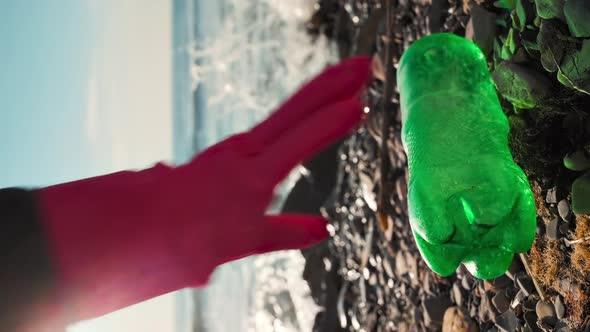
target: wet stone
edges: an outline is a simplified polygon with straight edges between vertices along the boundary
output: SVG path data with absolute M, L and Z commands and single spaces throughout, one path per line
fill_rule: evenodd
M 568 278 L 564 278 L 559 280 L 559 286 L 562 290 L 567 291 L 571 291 L 572 285 L 572 281 Z
M 540 237 L 544 235 L 545 233 L 545 226 L 543 222 L 538 222 L 537 225 L 536 231 L 537 237 Z
M 512 307 L 515 307 L 522 303 L 523 301 L 526 297 L 525 293 L 521 290 L 519 290 L 517 294 L 515 296 L 512 302 Z
M 490 281 L 492 285 L 494 290 L 499 290 L 504 289 L 511 285 L 513 283 L 511 279 L 505 275 L 504 275 Z
M 442 324 L 445 312 L 451 305 L 451 302 L 448 296 L 441 295 L 436 297 L 430 297 L 425 299 L 422 304 L 424 317 L 424 321 L 427 326 L 439 325 Z
M 570 207 L 568 202 L 566 199 L 562 199 L 558 204 L 558 212 L 560 217 L 565 221 L 569 221 L 570 213 Z
M 535 290 L 535 288 L 531 278 L 525 275 L 521 275 L 523 276 L 519 276 L 516 280 L 517 284 L 520 289 L 525 295 L 526 296 L 530 296 Z
M 479 307 L 479 317 L 480 321 L 485 321 L 491 319 L 495 316 L 495 312 L 492 310 L 491 305 L 491 299 L 490 301 L 491 296 L 492 296 L 490 292 L 487 292 L 482 296 L 481 301 Z
M 395 271 L 397 276 L 400 277 L 408 272 L 409 272 L 407 266 L 403 253 L 400 251 L 398 251 L 395 260 Z
M 472 306 L 470 308 L 470 312 L 469 312 L 471 317 L 475 317 L 477 314 L 478 307 L 474 304 L 472 304 Z
M 506 289 L 506 293 L 509 298 L 514 298 L 517 294 L 519 291 L 519 290 L 516 285 L 512 285 Z
M 478 330 L 477 326 L 474 320 L 470 317 L 465 314 L 460 308 L 456 307 L 452 307 L 447 309 L 444 315 L 442 331 L 445 332 L 477 332 Z
M 541 301 L 538 301 L 536 307 L 536 313 L 540 320 L 547 324 L 548 324 L 552 326 L 556 325 L 557 319 L 554 307 L 552 304 Z
M 455 283 L 453 286 L 452 292 L 455 303 L 460 307 L 462 306 L 463 302 L 463 294 L 461 288 L 458 284 L 459 283 Z
M 555 325 L 554 331 L 557 332 L 571 332 L 571 330 L 567 324 L 566 322 L 562 321 L 558 321 Z
M 496 325 L 500 330 L 500 331 L 509 332 L 516 332 L 519 326 L 518 320 L 515 314 L 512 310 L 508 310 L 502 314 L 498 316 L 497 316 L 495 321 Z
M 507 310 L 509 309 L 510 305 L 509 299 L 507 297 L 504 292 L 499 292 L 492 298 L 492 302 L 494 306 L 498 311 L 499 313 L 503 313 Z
M 548 238 L 552 240 L 556 240 L 559 239 L 558 227 L 559 225 L 559 220 L 557 217 L 552 219 L 546 227 L 546 234 Z
M 562 319 L 565 315 L 565 307 L 561 298 L 561 296 L 557 296 L 557 297 L 554 304 L 556 314 L 558 319 Z
M 471 283 L 469 278 L 465 276 L 461 282 L 461 286 L 466 290 L 471 290 Z
M 555 187 L 548 190 L 546 195 L 546 199 L 545 199 L 547 203 L 553 204 L 557 203 L 557 188 Z
M 522 306 L 525 311 L 535 311 L 538 300 L 537 300 L 533 298 L 530 298 L 524 301 Z
M 423 273 L 422 276 L 422 287 L 425 293 L 431 295 L 432 295 L 431 286 L 431 274 L 429 273 Z
M 530 311 L 532 312 L 528 312 L 524 313 L 523 318 L 525 322 L 533 331 L 540 330 L 537 326 L 537 323 L 538 317 L 534 311 Z
M 513 260 L 506 273 L 506 276 L 513 280 L 515 279 L 515 275 L 519 273 L 524 271 L 524 266 L 523 266 L 521 261 L 520 260 L 516 255 Z
M 559 226 L 559 230 L 561 235 L 564 236 L 568 233 L 570 229 L 569 224 L 565 223 L 563 223 L 563 224 Z

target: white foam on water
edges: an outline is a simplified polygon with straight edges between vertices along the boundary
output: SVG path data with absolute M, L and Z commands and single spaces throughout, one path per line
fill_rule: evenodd
M 311 17 L 314 0 L 268 0 L 246 1 L 242 0 L 202 1 L 195 0 L 193 4 L 195 11 L 196 38 L 190 52 L 194 65 L 191 70 L 193 87 L 196 93 L 196 105 L 194 145 L 196 150 L 200 150 L 234 133 L 245 130 L 263 119 L 295 91 L 304 82 L 335 61 L 337 52 L 323 37 L 313 42 L 305 30 L 305 21 Z M 311 298 L 309 289 L 302 277 L 304 259 L 298 251 L 287 251 L 247 258 L 221 267 L 214 273 L 212 285 L 195 293 L 195 323 L 198 331 L 311 331 L 318 308 Z M 284 195 L 297 177 L 296 171 L 277 192 L 278 199 L 271 210 L 277 210 Z

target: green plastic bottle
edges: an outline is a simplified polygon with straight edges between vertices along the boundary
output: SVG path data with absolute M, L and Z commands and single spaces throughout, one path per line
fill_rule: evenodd
M 401 58 L 397 75 L 401 98 L 402 126 L 402 138 L 407 155 L 410 174 L 408 193 L 410 223 L 419 249 L 424 259 L 433 271 L 443 276 L 451 275 L 462 262 L 476 278 L 493 279 L 505 273 L 516 253 L 529 251 L 536 233 L 536 211 L 533 194 L 525 174 L 513 160 L 508 145 L 509 124 L 499 102 L 484 55 L 476 45 L 467 39 L 447 33 L 439 33 L 422 38 L 412 44 Z

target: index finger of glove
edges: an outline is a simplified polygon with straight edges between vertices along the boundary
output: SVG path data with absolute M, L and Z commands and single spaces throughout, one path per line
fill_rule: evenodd
M 269 146 L 265 148 L 263 153 L 259 156 L 262 166 L 273 183 L 278 183 L 300 162 L 311 157 L 324 148 L 343 137 L 361 121 L 363 115 L 361 101 L 353 99 L 331 104 L 321 109 L 297 125 L 287 130 Z
M 371 57 L 355 57 L 331 67 L 324 71 L 314 79 L 306 84 L 294 95 L 264 121 L 249 131 L 255 140 L 264 144 L 271 143 L 299 122 L 315 113 L 321 108 L 337 101 L 350 99 L 358 95 L 370 78 L 370 69 Z

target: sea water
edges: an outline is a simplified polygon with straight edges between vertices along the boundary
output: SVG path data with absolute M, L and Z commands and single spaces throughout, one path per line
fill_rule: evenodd
M 207 1 L 203 0 L 176 0 L 174 9 L 175 95 L 174 151 L 176 162 L 184 162 L 197 152 L 232 134 L 245 130 L 263 119 L 304 82 L 323 69 L 327 64 L 335 61 L 335 53 L 327 41 L 321 38 L 313 42 L 305 30 L 305 21 L 311 16 L 314 0 L 258 0 L 254 1 L 232 0 Z M 194 291 L 193 308 L 196 331 L 310 331 L 318 309 L 311 299 L 307 285 L 302 278 L 304 259 L 298 251 L 289 251 L 248 258 L 222 266 L 214 274 L 212 284 L 205 289 Z M 297 175 L 295 174 L 277 191 L 277 199 L 270 209 L 276 211 L 290 184 Z

